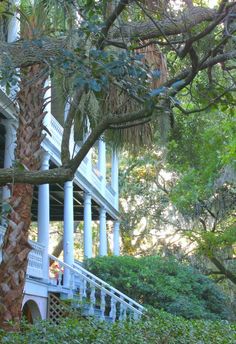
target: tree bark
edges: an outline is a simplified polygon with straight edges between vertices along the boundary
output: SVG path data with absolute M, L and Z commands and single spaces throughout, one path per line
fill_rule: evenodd
M 3 256 L 0 268 L 0 328 L 10 331 L 15 331 L 19 330 L 21 315 L 21 310 L 28 260 L 28 255 L 31 249 L 28 240 L 28 235 L 31 218 L 31 207 L 33 196 L 33 184 L 11 184 L 12 195 L 9 201 L 11 211 L 8 217 L 8 225 L 4 239 L 2 250 Z M 46 75 L 40 76 L 42 65 L 36 65 L 23 70 L 21 76 L 20 89 L 18 93 L 19 115 L 19 126 L 17 132 L 17 143 L 15 153 L 15 158 L 18 163 L 24 166 L 31 171 L 39 170 L 40 165 L 40 147 L 43 137 L 43 120 L 46 113 L 44 111 L 45 105 L 44 96 L 46 91 L 45 85 Z

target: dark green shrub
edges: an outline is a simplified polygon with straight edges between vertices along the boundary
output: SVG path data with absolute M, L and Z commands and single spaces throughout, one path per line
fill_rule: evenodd
M 24 333 L 14 334 L 15 333 L 8 334 L 0 331 L 0 344 L 85 344 L 201 344 L 232 344 L 236 343 L 236 326 L 218 321 L 217 322 L 197 320 L 187 320 L 172 315 L 163 311 L 157 311 L 151 315 L 143 317 L 142 321 L 134 322 L 118 322 L 114 324 L 102 323 L 98 321 L 92 320 L 70 318 L 64 319 L 57 325 L 46 322 L 41 322 L 35 325 L 31 325 L 24 329 Z
M 210 319 L 214 320 L 221 319 L 230 319 L 232 315 L 227 303 L 227 298 L 212 280 L 188 266 L 179 263 L 172 258 L 163 258 L 156 256 L 151 256 L 142 258 L 126 257 L 103 257 L 86 260 L 85 267 L 93 273 L 121 291 L 142 304 L 165 310 L 173 314 L 182 316 L 186 318 L 205 319 Z

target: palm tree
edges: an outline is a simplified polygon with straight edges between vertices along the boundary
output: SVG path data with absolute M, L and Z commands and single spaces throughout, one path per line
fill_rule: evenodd
M 29 228 L 31 220 L 31 207 L 33 195 L 33 185 L 20 183 L 12 185 L 12 194 L 8 201 L 11 211 L 8 216 L 8 223 L 5 235 L 2 249 L 3 255 L 0 267 L 1 272 L 0 277 L 0 327 L 6 330 L 17 331 L 19 328 L 19 322 L 21 318 L 21 309 L 28 259 L 28 255 L 31 249 L 28 239 Z M 15 154 L 15 163 L 22 166 L 26 169 L 33 171 L 39 170 L 40 167 L 41 143 L 44 138 L 43 130 L 44 128 L 43 121 L 46 114 L 45 108 L 47 104 L 45 100 L 45 94 L 48 88 L 44 85 L 49 76 L 49 70 L 47 65 L 43 63 L 21 68 L 20 73 L 19 91 L 17 97 L 19 126 L 18 124 L 17 135 Z M 48 29 L 52 30 L 51 21 L 47 20 L 51 8 L 56 13 L 55 6 L 52 6 L 52 2 L 57 6 L 57 1 L 46 1 L 40 0 L 31 1 L 23 1 L 19 9 L 21 16 L 21 38 L 26 40 L 39 39 Z M 58 11 L 61 18 L 62 12 Z

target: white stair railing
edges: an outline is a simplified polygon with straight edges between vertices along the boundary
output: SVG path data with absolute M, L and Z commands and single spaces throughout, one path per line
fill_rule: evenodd
M 99 285 L 104 288 L 108 290 L 114 295 L 118 296 L 118 297 L 126 302 L 126 303 L 131 305 L 135 308 L 141 312 L 145 311 L 145 308 L 138 303 L 121 292 L 107 283 L 90 272 L 84 268 L 79 264 L 75 262 L 73 266 L 78 270 L 80 271 L 83 276 L 86 276 L 92 279 Z
M 100 312 L 100 319 L 103 320 L 107 314 L 110 319 L 113 323 L 116 320 L 125 320 L 128 314 L 130 318 L 135 320 L 140 318 L 144 312 L 145 308 L 130 298 L 86 270 L 77 264 L 75 263 L 73 267 L 61 261 L 52 255 L 48 255 L 50 259 L 57 263 L 61 271 L 66 269 L 69 270 L 74 282 L 74 288 L 78 295 L 80 302 L 86 301 L 89 307 L 88 311 L 88 315 L 94 315 L 96 304 Z M 63 287 L 60 281 L 59 287 Z

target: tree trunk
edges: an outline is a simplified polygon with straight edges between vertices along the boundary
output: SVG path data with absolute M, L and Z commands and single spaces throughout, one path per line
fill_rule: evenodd
M 31 207 L 33 195 L 33 185 L 25 184 L 11 184 L 12 197 L 9 200 L 11 211 L 8 217 L 8 225 L 4 239 L 2 250 L 3 256 L 0 268 L 0 328 L 9 331 L 15 331 L 19 330 L 23 292 L 25 282 L 28 258 L 31 248 L 28 242 L 28 235 L 31 218 Z M 17 132 L 17 142 L 15 154 L 15 163 L 23 168 L 33 171 L 38 170 L 40 166 L 40 145 L 43 139 L 43 120 L 46 113 L 44 111 L 46 105 L 44 97 L 47 89 L 44 85 L 47 78 L 47 72 L 42 74 L 44 65 L 36 65 L 22 70 L 21 76 L 20 89 L 18 93 L 18 99 L 19 111 L 18 116 L 19 120 L 19 124 Z

